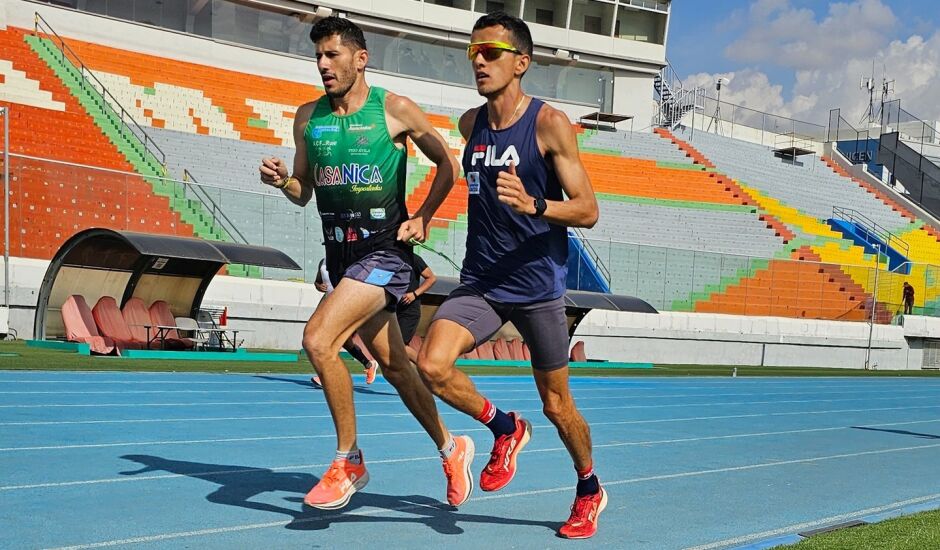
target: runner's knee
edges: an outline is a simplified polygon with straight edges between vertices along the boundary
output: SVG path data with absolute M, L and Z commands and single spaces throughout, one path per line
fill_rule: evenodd
M 418 352 L 417 363 L 418 370 L 422 377 L 435 392 L 446 387 L 454 368 L 454 363 L 455 359 L 445 350 L 430 348 L 432 347 L 426 345 Z
M 311 331 L 305 331 L 302 344 L 305 351 L 316 364 L 322 364 L 334 357 L 338 357 L 339 347 L 335 343 L 316 334 Z

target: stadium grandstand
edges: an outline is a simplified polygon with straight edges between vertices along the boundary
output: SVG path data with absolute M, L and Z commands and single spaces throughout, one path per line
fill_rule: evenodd
M 35 291 L 45 264 L 71 235 L 90 226 L 270 246 L 285 252 L 303 267 L 303 273 L 232 264 L 207 296 L 258 329 L 260 320 L 284 321 L 286 330 L 256 331 L 252 345 L 289 348 L 309 303 L 278 319 L 273 304 L 241 303 L 244 288 L 268 289 L 289 304 L 296 287 L 312 281 L 322 254 L 316 210 L 297 208 L 257 181 L 257 160 L 264 155 L 292 157 L 291 121 L 296 106 L 322 95 L 305 29 L 319 17 L 338 14 L 364 26 L 370 49 L 370 80 L 417 100 L 456 155 L 463 153 L 456 117 L 479 102 L 461 48 L 479 11 L 516 8 L 535 31 L 535 62 L 523 82 L 528 92 L 564 110 L 570 117 L 601 208 L 600 222 L 592 230 L 572 231 L 569 287 L 640 297 L 664 314 L 655 319 L 623 315 L 623 338 L 611 343 L 603 322 L 583 324 L 584 338 L 599 358 L 691 362 L 702 341 L 734 334 L 734 343 L 716 359 L 733 364 L 753 363 L 755 343 L 762 350 L 785 330 L 816 335 L 806 350 L 834 338 L 842 343 L 837 365 L 860 366 L 872 333 L 882 367 L 921 368 L 934 354 L 908 355 L 911 346 L 932 348 L 929 325 L 940 310 L 940 250 L 930 170 L 910 171 L 911 157 L 894 152 L 892 166 L 861 169 L 850 160 L 860 143 L 898 134 L 890 120 L 861 139 L 836 111 L 829 125 L 811 124 L 716 102 L 708 89 L 685 87 L 665 57 L 671 3 L 664 0 L 488 2 L 412 2 L 405 17 L 397 3 L 188 0 L 108 2 L 70 0 L 4 3 L 0 95 L 8 128 L 9 215 L 6 318 L 18 334 L 31 332 Z M 440 254 L 425 254 L 435 273 L 456 277 L 466 234 L 466 183 L 461 179 L 438 213 L 427 244 Z M 407 203 L 413 210 L 426 196 L 434 173 L 430 161 L 409 146 Z M 915 288 L 914 322 L 902 327 L 902 286 L 906 280 Z M 904 138 L 916 133 L 898 105 L 895 110 Z M 661 339 L 633 339 L 646 328 L 661 330 L 671 326 Z M 937 139 L 921 129 L 921 143 Z M 896 151 L 911 142 L 895 139 Z M 711 329 L 682 330 L 701 323 Z M 810 355 L 792 361 L 813 363 Z

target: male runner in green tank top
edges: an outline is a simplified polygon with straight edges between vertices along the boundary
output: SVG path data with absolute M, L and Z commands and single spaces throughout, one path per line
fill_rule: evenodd
M 314 195 L 323 225 L 327 268 L 335 291 L 324 297 L 304 329 L 303 346 L 322 383 L 337 433 L 337 454 L 331 466 L 303 501 L 308 505 L 326 510 L 345 507 L 353 493 L 365 486 L 369 478 L 357 442 L 351 378 L 338 353 L 342 345 L 356 330 L 380 365 L 384 375 L 440 449 L 447 481 L 447 501 L 455 507 L 466 501 L 472 489 L 470 470 L 474 444 L 468 436 L 451 437 L 439 416 L 433 398 L 409 362 L 394 309 L 409 287 L 412 250 L 407 243 L 412 239 L 423 241 L 431 218 L 452 187 L 459 169 L 450 149 L 413 101 L 367 84 L 363 75 L 369 58 L 362 30 L 348 20 L 329 16 L 313 26 L 310 36 L 316 47 L 317 66 L 327 95 L 299 107 L 293 121 L 296 150 L 291 176 L 283 159 L 265 157 L 260 168 L 262 182 L 280 189 L 290 201 L 304 207 Z M 425 204 L 409 219 L 405 202 L 406 141 L 408 137 L 438 168 Z

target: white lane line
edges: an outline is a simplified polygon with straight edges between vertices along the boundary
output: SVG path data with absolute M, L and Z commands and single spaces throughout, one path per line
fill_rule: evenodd
M 139 403 L 47 404 L 32 404 L 0 405 L 0 409 L 70 408 L 141 407 L 187 407 L 210 406 L 246 406 L 269 405 L 297 405 L 326 404 L 326 401 L 275 401 L 224 402 Z M 851 401 L 868 400 L 891 400 L 898 399 L 897 395 L 882 397 L 867 397 L 832 399 L 784 400 L 737 402 L 722 402 L 684 403 L 653 405 L 639 405 L 613 408 L 656 408 L 706 406 L 724 406 L 762 404 L 783 404 Z M 635 398 L 630 396 L 593 396 L 583 399 L 592 401 L 601 400 L 621 400 Z M 398 399 L 369 401 L 363 404 L 389 404 L 402 403 Z M 937 399 L 936 394 L 926 396 L 903 396 L 902 399 Z M 538 396 L 531 398 L 514 398 L 512 402 L 519 402 L 542 401 Z M 850 393 L 854 392 L 832 392 L 839 394 Z M 582 410 L 592 410 L 589 408 L 578 408 Z
M 595 444 L 593 449 L 602 449 L 638 446 L 649 446 L 708 441 L 736 439 L 846 430 L 856 427 L 840 425 L 827 427 L 777 431 L 745 433 L 695 437 Z M 150 480 L 203 475 L 233 474 L 262 471 L 266 469 L 257 468 L 187 474 L 171 474 L 154 476 L 113 478 L 20 485 L 0 486 L 0 491 L 4 491 L 92 484 Z M 168 442 L 175 444 L 224 442 L 231 441 L 251 441 L 275 439 L 300 439 L 333 438 L 332 433 L 323 435 L 209 440 L 179 441 Z M 931 423 L 940 422 L 940 418 L 926 420 L 871 424 L 856 426 L 868 428 Z M 424 434 L 422 431 L 358 434 L 362 437 L 367 437 Z M 415 457 L 410 459 L 370 460 L 370 464 L 394 463 L 412 460 L 429 460 L 433 457 Z M 127 446 L 157 444 L 166 444 L 167 442 L 144 442 L 138 443 L 89 445 L 89 447 Z M 276 467 L 269 470 L 280 471 L 291 468 L 304 469 L 329 466 L 325 463 L 309 465 Z M 552 447 L 554 448 L 528 449 L 524 453 L 544 453 L 566 451 L 566 447 Z M 488 428 L 475 428 L 464 432 L 488 431 Z M 546 425 L 534 425 L 534 428 L 548 429 L 554 426 Z M 621 424 L 621 422 L 611 422 L 605 424 Z
M 331 418 L 331 415 L 277 415 L 269 416 L 197 417 L 136 419 L 92 420 L 80 420 L 0 422 L 0 426 L 19 426 L 125 424 L 145 423 L 204 422 L 231 421 L 288 420 L 297 420 Z M 748 414 L 686 417 L 623 421 L 624 424 L 662 423 L 704 420 L 766 417 L 771 416 L 782 416 L 855 412 L 912 410 L 940 408 L 940 404 L 939 405 L 915 406 L 849 409 Z M 410 413 L 395 413 L 357 414 L 357 418 L 372 417 L 394 417 L 411 416 Z M 542 408 L 519 409 L 515 412 L 526 413 L 540 413 Z M 440 411 L 439 415 L 450 415 L 459 416 L 463 414 L 455 411 Z M 598 410 L 605 410 L 611 407 L 603 407 Z
M 343 516 L 367 516 L 430 507 L 416 504 L 397 508 L 393 510 L 383 509 L 368 510 L 363 512 L 351 512 L 290 521 L 286 520 L 262 523 L 247 524 L 199 530 L 168 533 L 60 547 L 55 550 L 78 550 L 170 540 L 284 526 L 290 524 L 294 525 L 326 521 Z M 915 446 L 849 453 L 794 460 L 769 462 L 722 468 L 692 471 L 603 482 L 605 487 L 681 478 L 776 467 L 795 464 L 802 464 L 873 455 L 912 451 L 940 447 L 940 443 L 928 445 Z M 489 495 L 473 499 L 470 504 L 480 501 L 497 500 L 569 491 L 574 488 L 570 485 L 545 489 Z M 927 501 L 937 495 L 922 498 Z M 429 458 L 421 458 L 417 460 L 426 460 Z
M 815 396 L 835 394 L 899 394 L 924 392 L 924 388 L 906 389 L 865 389 L 829 391 L 812 391 L 798 390 L 782 392 L 765 392 L 757 388 L 750 392 L 722 393 L 706 393 L 653 394 L 648 391 L 634 394 L 627 392 L 631 389 L 606 387 L 597 388 L 573 387 L 572 394 L 576 397 L 591 399 L 595 398 L 594 392 L 618 392 L 617 398 L 627 398 L 646 399 L 692 397 L 707 398 L 719 397 L 750 396 L 810 395 Z M 311 395 L 311 387 L 286 390 L 160 390 L 92 391 L 0 391 L 0 395 L 134 395 L 167 394 L 284 394 Z M 519 393 L 530 394 L 535 392 L 535 388 L 515 390 L 497 390 L 486 393 L 488 397 L 497 394 Z M 389 401 L 369 401 L 369 403 L 386 403 Z M 581 395 L 589 392 L 593 395 Z
M 913 498 L 884 505 L 832 516 L 804 523 L 795 524 L 780 528 L 727 539 L 697 546 L 688 547 L 683 550 L 712 550 L 725 547 L 736 546 L 751 542 L 783 535 L 791 534 L 822 526 L 839 523 L 854 519 L 884 512 L 930 501 L 940 499 L 940 493 Z
M 694 379 L 697 385 L 687 385 L 690 377 L 623 377 L 619 376 L 603 377 L 582 377 L 575 373 L 571 378 L 572 383 L 597 384 L 614 384 L 626 386 L 641 385 L 706 389 L 719 386 L 736 386 L 752 384 L 761 386 L 776 385 L 794 385 L 794 387 L 804 387 L 808 385 L 830 387 L 856 387 L 860 385 L 894 384 L 894 387 L 939 387 L 940 383 L 935 377 L 905 377 L 901 378 L 875 377 L 819 377 L 811 376 L 794 378 L 780 377 L 738 377 L 731 381 L 726 377 L 711 377 L 707 379 Z M 300 383 L 310 379 L 308 377 L 290 378 L 286 377 L 273 380 L 252 380 L 253 376 L 248 375 L 229 380 L 59 380 L 0 379 L 0 384 L 123 384 L 127 385 L 154 384 L 200 385 L 204 384 L 271 385 L 279 382 L 288 383 Z M 487 381 L 471 376 L 476 385 L 491 386 L 514 385 L 534 385 L 531 375 L 523 376 L 507 376 L 507 378 L 523 378 L 518 381 Z M 361 378 L 362 374 L 354 374 L 354 378 Z M 221 377 L 234 375 L 216 375 Z M 379 380 L 379 384 L 387 385 Z
M 250 442 L 265 441 L 283 441 L 334 438 L 335 434 L 260 436 L 207 439 L 173 440 L 157 440 L 149 441 L 39 446 L 28 446 L 0 448 L 0 452 L 9 452 L 61 450 L 169 445 L 186 445 L 212 443 Z M 742 437 L 777 435 L 848 429 L 852 426 L 838 426 L 834 427 L 801 429 L 771 432 L 758 432 L 753 434 L 713 436 L 621 443 L 606 445 L 595 445 L 594 448 L 609 447 L 717 440 Z M 357 434 L 360 437 L 374 437 L 424 434 L 424 430 L 364 433 Z M 875 424 L 867 426 L 890 426 L 904 424 L 914 424 L 939 421 L 937 420 L 914 421 L 884 424 Z M 591 426 L 614 425 L 623 425 L 625 421 L 613 421 L 609 422 L 594 422 Z M 461 433 L 466 432 L 486 431 L 488 428 L 461 429 Z M 540 425 L 536 424 L 532 427 L 546 429 L 554 426 L 546 424 Z M 557 449 L 547 449 L 552 452 Z

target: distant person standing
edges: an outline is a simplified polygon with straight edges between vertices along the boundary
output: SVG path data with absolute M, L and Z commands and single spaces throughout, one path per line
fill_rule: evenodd
M 407 291 L 398 302 L 396 309 L 396 315 L 409 359 L 412 363 L 417 364 L 417 352 L 408 345 L 414 336 L 416 332 L 421 319 L 421 296 L 429 290 L 436 282 L 436 276 L 420 255 L 414 253 L 412 264 L 411 280 Z
M 904 315 L 913 314 L 913 309 L 915 297 L 915 291 L 912 285 L 905 281 L 903 285 L 903 295 Z

